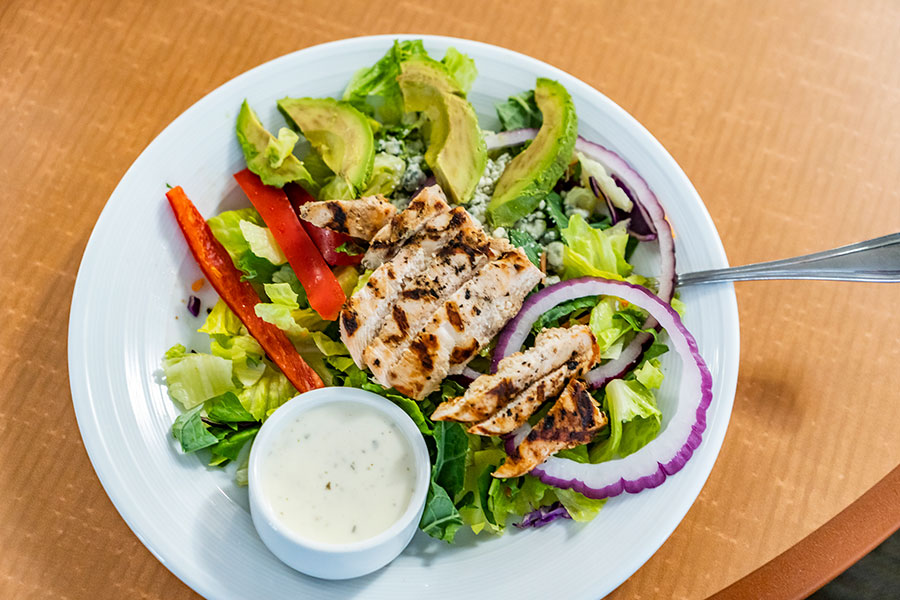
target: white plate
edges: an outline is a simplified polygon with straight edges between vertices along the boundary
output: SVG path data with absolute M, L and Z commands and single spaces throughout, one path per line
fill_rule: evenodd
M 397 35 L 350 39 L 309 48 L 266 63 L 224 84 L 183 113 L 148 146 L 122 179 L 99 218 L 86 249 L 75 286 L 69 324 L 69 370 L 73 400 L 85 447 L 108 495 L 135 534 L 166 567 L 195 590 L 209 598 L 384 598 L 547 597 L 596 598 L 614 589 L 644 563 L 670 535 L 695 500 L 714 464 L 731 414 L 739 360 L 738 313 L 731 285 L 705 286 L 682 290 L 688 313 L 686 319 L 714 376 L 714 396 L 702 445 L 685 468 L 659 488 L 610 500 L 597 519 L 584 527 L 567 521 L 538 530 L 518 531 L 512 526 L 503 538 L 465 536 L 453 547 L 418 533 L 412 545 L 387 568 L 363 578 L 341 582 L 319 581 L 288 569 L 266 550 L 254 531 L 248 511 L 246 490 L 233 485 L 230 472 L 206 467 L 196 456 L 180 454 L 169 431 L 178 411 L 157 378 L 161 354 L 175 342 L 191 342 L 201 348 L 205 336 L 194 331 L 203 321 L 184 310 L 191 283 L 201 276 L 164 199 L 166 184 L 181 185 L 207 218 L 224 209 L 247 205 L 230 175 L 245 166 L 232 129 L 241 101 L 246 97 L 271 130 L 282 124 L 274 102 L 284 96 L 339 96 L 353 72 L 381 57 Z M 688 179 L 662 146 L 633 118 L 599 92 L 562 71 L 515 52 L 472 41 L 430 36 L 422 36 L 429 51 L 438 57 L 451 45 L 475 59 L 480 74 L 469 97 L 486 128 L 496 126 L 493 103 L 534 85 L 537 75 L 557 79 L 572 93 L 580 120 L 580 134 L 618 151 L 646 178 L 664 205 L 675 230 L 680 271 L 727 266 L 726 257 L 712 221 Z M 677 372 L 672 372 L 663 389 L 676 389 Z M 203 306 L 210 306 L 211 292 L 206 285 Z

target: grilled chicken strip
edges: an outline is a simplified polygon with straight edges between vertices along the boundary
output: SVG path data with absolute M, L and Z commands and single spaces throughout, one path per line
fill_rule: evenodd
M 299 208 L 299 214 L 300 218 L 314 225 L 347 234 L 353 237 L 365 240 L 371 240 L 377 232 L 387 225 L 395 215 L 397 209 L 380 195 L 376 195 L 353 200 L 334 200 L 311 202 L 306 203 Z
M 471 279 L 451 296 L 416 337 L 394 366 L 389 369 L 386 377 L 378 380 L 382 385 L 395 388 L 407 396 L 420 400 L 436 389 L 454 366 L 466 364 L 500 329 L 520 309 L 525 296 L 542 279 L 543 273 L 530 262 L 522 250 L 517 248 L 506 252 L 486 265 Z
M 500 467 L 493 472 L 493 476 L 499 478 L 517 477 L 527 473 L 540 464 L 553 453 L 589 442 L 595 433 L 607 423 L 607 416 L 601 412 L 582 381 L 576 379 L 571 381 L 549 412 L 537 424 L 515 451 Z
M 374 269 L 393 257 L 399 250 L 405 242 L 417 234 L 434 218 L 450 211 L 450 207 L 443 192 L 439 186 L 435 185 L 424 189 L 410 202 L 406 209 L 396 214 L 375 233 L 370 239 L 370 246 L 363 259 L 362 263 L 368 269 Z
M 564 380 L 554 385 L 531 388 L 537 382 L 560 369 L 576 377 L 581 375 L 599 359 L 599 349 L 588 325 L 578 325 L 568 328 L 545 329 L 536 337 L 534 346 L 526 351 L 514 353 L 501 361 L 495 374 L 478 377 L 467 389 L 464 395 L 438 405 L 431 418 L 437 420 L 449 420 L 463 422 L 479 422 L 495 414 L 502 407 L 519 399 L 525 406 L 532 403 L 524 398 L 530 397 L 536 400 L 539 390 L 543 389 L 546 397 L 556 396 L 565 384 Z M 570 362 L 571 368 L 563 368 Z
M 383 323 L 400 296 L 401 292 L 415 276 L 424 271 L 436 252 L 451 240 L 459 236 L 465 225 L 471 222 L 462 208 L 457 211 L 446 212 L 433 219 L 402 247 L 392 259 L 375 269 L 365 286 L 348 299 L 340 315 L 340 327 L 341 337 L 356 364 L 361 368 L 365 367 L 364 351 L 376 336 Z
M 477 224 L 473 222 L 464 209 L 457 207 L 452 212 L 458 211 L 465 219 L 458 235 L 437 251 L 424 271 L 406 283 L 391 311 L 386 317 L 377 335 L 368 346 L 363 355 L 363 359 L 377 379 L 386 379 L 388 369 L 393 365 L 448 297 L 458 289 L 493 257 L 488 237 Z
M 529 417 L 536 412 L 545 401 L 559 395 L 569 380 L 583 376 L 594 364 L 596 355 L 593 350 L 586 353 L 575 354 L 561 366 L 537 381 L 486 420 L 469 428 L 470 433 L 487 436 L 496 436 L 512 432 L 526 423 Z

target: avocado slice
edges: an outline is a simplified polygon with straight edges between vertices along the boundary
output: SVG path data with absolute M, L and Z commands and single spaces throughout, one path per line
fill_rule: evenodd
M 398 80 L 404 99 L 405 111 L 422 111 L 428 122 L 428 143 L 424 160 L 431 167 L 439 184 L 457 204 L 464 204 L 470 200 L 483 173 L 487 158 L 486 148 L 474 109 L 465 98 L 465 93 L 444 65 L 427 57 L 416 57 L 403 62 Z
M 372 129 L 367 117 L 348 103 L 330 98 L 285 98 L 277 101 L 277 106 L 287 119 L 299 129 L 335 176 L 335 182 L 350 188 L 354 194 L 364 188 L 372 169 L 374 157 L 374 141 Z
M 258 175 L 264 184 L 280 188 L 290 182 L 299 182 L 306 185 L 313 185 L 312 177 L 301 161 L 292 154 L 293 145 L 297 140 L 296 134 L 284 127 L 277 138 L 266 130 L 245 99 L 236 122 L 236 134 L 249 170 Z
M 511 161 L 497 182 L 487 210 L 492 225 L 508 227 L 533 211 L 561 177 L 572 157 L 577 133 L 577 117 L 573 101 L 565 88 L 556 81 L 538 78 L 535 89 L 535 99 L 543 120 L 540 130 L 531 144 Z

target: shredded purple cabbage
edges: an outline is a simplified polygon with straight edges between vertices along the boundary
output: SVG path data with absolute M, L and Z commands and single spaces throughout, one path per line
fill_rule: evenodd
M 525 515 L 521 523 L 514 524 L 515 526 L 522 529 L 529 528 L 537 528 L 545 526 L 553 521 L 561 518 L 566 519 L 572 519 L 566 508 L 560 504 L 560 501 L 548 506 L 539 508 Z
M 198 316 L 200 311 L 201 305 L 200 299 L 192 294 L 188 299 L 187 304 L 187 309 L 194 317 Z

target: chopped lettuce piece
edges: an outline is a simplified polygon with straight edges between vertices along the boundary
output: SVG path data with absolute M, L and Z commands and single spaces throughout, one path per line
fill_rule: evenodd
M 359 277 L 356 284 L 351 292 L 348 297 L 356 293 L 365 286 L 374 271 L 372 270 L 365 270 Z
M 221 464 L 229 460 L 233 461 L 238 459 L 241 451 L 246 443 L 254 439 L 260 429 L 258 425 L 229 433 L 221 440 L 211 448 L 213 459 L 212 463 Z
M 214 335 L 211 340 L 211 353 L 215 356 L 226 359 L 231 360 L 233 374 L 242 386 L 251 386 L 261 377 L 266 367 L 263 361 L 264 351 L 257 341 L 249 334 L 244 335 L 226 336 Z
M 244 279 L 256 282 L 262 282 L 270 280 L 277 267 L 265 258 L 261 258 L 252 252 L 249 244 L 240 228 L 240 222 L 246 221 L 259 226 L 264 226 L 262 219 L 254 208 L 246 208 L 223 212 L 207 221 L 214 236 L 224 247 L 230 256 L 234 264 L 244 275 Z
M 633 371 L 634 378 L 641 383 L 646 389 L 659 389 L 665 376 L 659 366 L 659 361 L 655 359 L 644 360 L 642 365 Z
M 522 248 L 529 260 L 536 266 L 540 267 L 541 255 L 543 252 L 543 247 L 528 233 L 524 231 L 516 229 L 510 229 L 508 233 L 509 239 L 512 244 Z
M 656 331 L 652 329 L 646 330 L 642 328 L 642 324 L 646 317 L 640 310 L 630 305 L 624 308 L 619 308 L 619 301 L 612 297 L 607 297 L 600 300 L 591 312 L 589 325 L 596 338 L 603 359 L 613 359 L 617 358 L 625 343 L 627 334 L 646 331 L 656 336 Z M 631 340 L 630 336 L 627 341 Z
M 450 46 L 441 61 L 447 68 L 450 73 L 463 92 L 468 93 L 477 76 L 477 69 L 474 60 Z
M 242 406 L 258 421 L 264 421 L 272 412 L 297 394 L 297 391 L 286 377 L 278 370 L 266 365 L 265 371 L 254 385 L 240 389 L 236 393 Z
M 287 158 L 292 154 L 294 147 L 299 139 L 299 135 L 287 127 L 281 127 L 278 132 L 277 137 L 270 138 L 264 152 L 265 158 L 272 169 L 279 169 Z
M 356 287 L 359 279 L 359 273 L 356 268 L 350 265 L 342 265 L 344 266 L 339 266 L 334 269 L 334 274 L 337 279 L 342 290 L 346 297 L 350 295 Z
M 597 296 L 585 296 L 587 297 L 576 298 L 562 302 L 550 309 L 539 317 L 532 326 L 532 331 L 536 334 L 545 328 L 550 328 L 559 326 L 562 318 L 570 315 L 575 316 L 582 311 L 589 308 L 593 308 L 597 302 Z
M 406 169 L 406 162 L 399 157 L 383 152 L 375 154 L 372 173 L 365 190 L 362 195 L 365 196 L 377 194 L 388 195 L 392 194 L 399 185 L 402 177 Z
M 436 453 L 432 469 L 431 484 L 427 495 L 425 508 L 419 527 L 429 535 L 447 542 L 452 542 L 458 529 L 462 526 L 463 522 L 454 500 L 464 490 L 466 467 L 466 454 L 468 446 L 468 437 L 461 425 L 456 423 L 436 422 L 434 429 Z
M 261 227 L 249 221 L 243 220 L 239 222 L 239 227 L 252 253 L 257 256 L 264 259 L 277 266 L 286 263 L 287 259 L 270 230 L 266 227 Z
M 198 405 L 192 409 L 178 416 L 175 421 L 172 427 L 173 436 L 179 441 L 182 449 L 185 453 L 193 452 L 200 449 L 215 445 L 219 441 L 217 437 L 209 432 L 202 421 L 200 412 L 204 406 Z
M 507 101 L 496 104 L 496 111 L 501 124 L 502 130 L 506 131 L 524 128 L 540 128 L 542 124 L 542 114 L 536 104 L 533 90 L 529 90 L 517 95 L 509 97 Z
M 255 420 L 251 414 L 244 408 L 239 399 L 233 392 L 229 392 L 207 401 L 206 406 L 207 415 L 212 420 L 221 423 L 230 423 L 251 422 Z
M 605 504 L 607 499 L 591 499 L 576 491 L 568 489 L 555 489 L 556 496 L 575 522 L 587 522 L 595 518 Z
M 628 236 L 626 229 L 620 224 L 605 230 L 593 229 L 580 214 L 575 213 L 570 217 L 568 227 L 559 230 L 566 244 L 563 256 L 564 275 L 566 279 L 583 276 L 593 276 L 621 280 L 631 274 L 632 266 L 626 262 L 624 257 Z
M 210 354 L 188 353 L 183 345 L 178 344 L 165 353 L 162 365 L 170 396 L 179 402 L 187 410 L 202 404 L 207 400 L 220 395 L 235 388 L 232 378 L 232 365 L 231 361 Z
M 344 92 L 343 99 L 365 114 L 372 116 L 383 124 L 395 125 L 400 123 L 404 113 L 402 96 L 396 79 L 400 72 L 400 63 L 414 56 L 428 56 L 421 40 L 407 40 L 405 41 L 396 41 L 384 56 L 372 66 L 363 68 L 355 73 Z
M 616 379 L 609 382 L 605 388 L 610 424 L 610 437 L 604 442 L 591 449 L 590 456 L 591 462 L 596 463 L 611 459 L 618 455 L 624 457 L 638 450 L 657 436 L 661 426 L 661 413 L 657 407 L 654 394 L 637 380 L 628 380 Z
M 563 201 L 559 194 L 552 190 L 545 198 L 547 213 L 557 228 L 562 229 L 568 227 L 569 219 L 563 209 Z
M 234 314 L 224 301 L 219 299 L 216 303 L 207 317 L 203 326 L 197 331 L 213 335 L 226 335 L 230 336 L 240 334 L 242 329 L 243 325 L 239 318 Z
M 298 297 L 288 283 L 264 284 L 266 294 L 272 302 L 258 304 L 254 307 L 256 315 L 265 321 L 274 325 L 285 332 L 303 358 L 319 375 L 327 386 L 332 384 L 332 373 L 325 364 L 324 357 L 350 354 L 342 342 L 333 340 L 321 331 L 330 324 L 322 319 L 310 308 L 299 309 Z
M 425 507 L 418 527 L 430 536 L 448 543 L 452 543 L 457 531 L 463 524 L 462 517 L 446 491 L 432 479 L 426 498 Z

